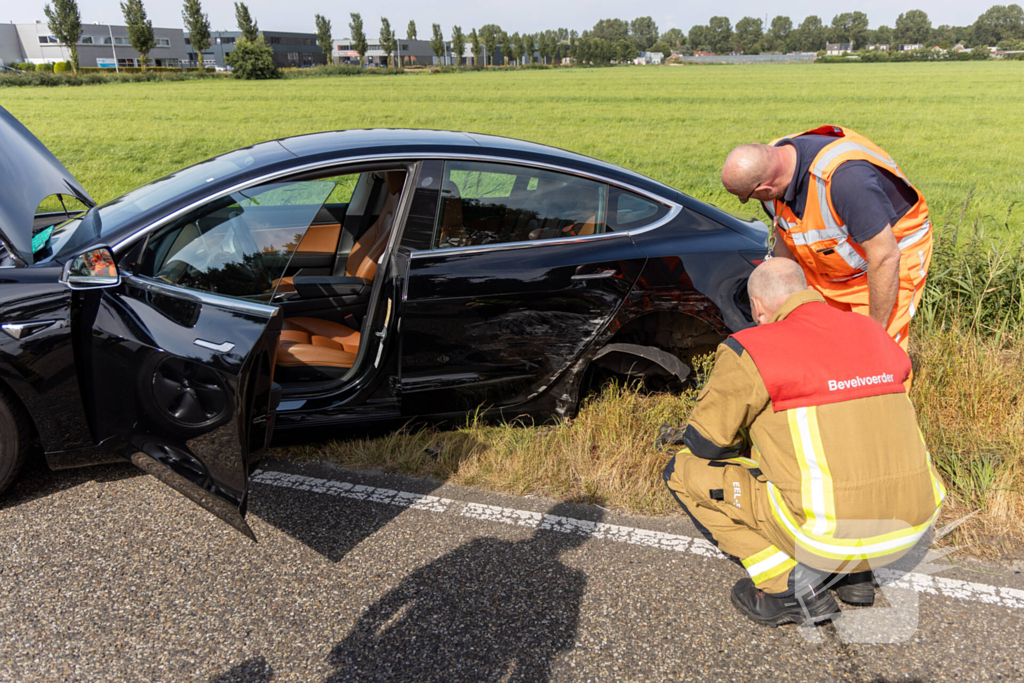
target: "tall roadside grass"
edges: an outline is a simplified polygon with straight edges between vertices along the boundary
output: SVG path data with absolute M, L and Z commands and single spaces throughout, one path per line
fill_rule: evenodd
M 982 554 L 1008 554 L 1024 547 L 1024 238 L 987 236 L 988 229 L 1000 235 L 1015 207 L 1011 206 L 1003 219 L 968 214 L 969 196 L 956 223 L 939 230 L 919 319 L 911 340 L 911 355 L 918 370 L 911 395 L 929 448 L 951 492 L 945 516 L 953 518 L 974 512 L 980 513 L 957 531 L 953 541 Z

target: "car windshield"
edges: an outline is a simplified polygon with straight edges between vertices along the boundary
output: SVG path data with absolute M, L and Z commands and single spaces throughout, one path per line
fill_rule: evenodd
M 198 186 L 212 182 L 226 175 L 235 173 L 251 166 L 256 162 L 256 157 L 247 150 L 240 150 L 233 153 L 211 159 L 173 173 L 121 196 L 99 207 L 101 221 L 109 225 L 120 225 L 127 217 L 144 212 Z
M 281 148 L 260 146 L 240 150 L 204 161 L 161 178 L 68 220 L 39 230 L 33 236 L 32 249 L 35 263 L 52 258 L 61 261 L 89 243 L 101 240 L 110 230 L 120 227 L 127 220 L 201 186 L 250 167 L 261 160 L 261 156 L 279 154 Z

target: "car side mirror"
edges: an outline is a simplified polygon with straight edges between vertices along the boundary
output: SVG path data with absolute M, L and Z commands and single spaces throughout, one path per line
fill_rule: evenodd
M 108 247 L 99 247 L 79 255 L 67 262 L 64 267 L 60 281 L 72 289 L 92 289 L 112 287 L 120 284 L 121 278 L 115 262 L 113 254 Z

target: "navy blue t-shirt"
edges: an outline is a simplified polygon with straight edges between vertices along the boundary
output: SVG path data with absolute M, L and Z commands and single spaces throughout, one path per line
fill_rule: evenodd
M 833 174 L 830 189 L 832 202 L 836 212 L 845 225 L 852 240 L 859 243 L 869 239 L 879 233 L 887 225 L 893 225 L 907 213 L 917 200 L 916 192 L 899 177 L 866 161 L 854 160 L 841 163 Z M 810 134 L 780 141 L 777 146 L 792 145 L 797 153 L 796 171 L 783 200 L 799 219 L 803 217 L 810 181 L 809 168 L 821 149 L 837 139 L 831 136 Z

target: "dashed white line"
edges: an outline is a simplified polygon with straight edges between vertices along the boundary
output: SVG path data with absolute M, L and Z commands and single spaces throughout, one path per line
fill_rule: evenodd
M 590 536 L 597 538 L 720 559 L 727 557 L 705 539 L 629 527 L 450 499 L 282 472 L 259 470 L 251 478 L 255 483 L 437 513 L 449 513 L 475 519 L 517 526 Z M 886 584 L 920 593 L 938 595 L 990 605 L 999 605 L 1013 609 L 1024 609 L 1024 590 L 995 586 L 915 573 L 908 573 L 882 568 L 875 570 L 876 579 Z

